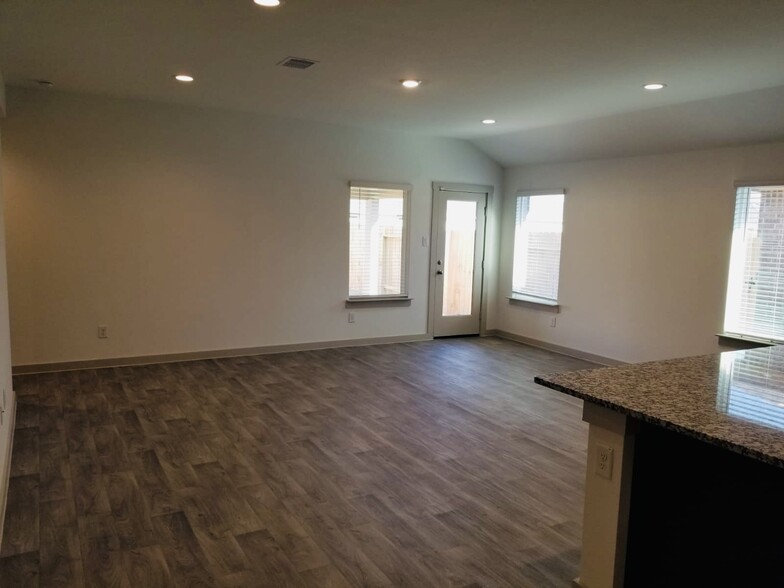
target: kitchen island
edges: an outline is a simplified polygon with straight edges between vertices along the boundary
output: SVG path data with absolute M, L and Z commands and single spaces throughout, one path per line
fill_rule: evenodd
M 575 586 L 590 588 L 705 586 L 784 586 L 784 346 L 780 346 L 536 377 L 536 383 L 584 400 L 583 419 L 589 423 L 588 460 L 586 478 L 581 568 Z

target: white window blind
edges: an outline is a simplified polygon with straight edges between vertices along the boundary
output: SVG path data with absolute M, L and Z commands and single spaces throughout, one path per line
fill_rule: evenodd
M 524 194 L 517 197 L 512 289 L 514 294 L 541 299 L 548 302 L 557 302 L 558 295 L 564 192 Z
M 407 295 L 406 255 L 407 243 L 407 217 L 409 190 L 405 188 L 379 187 L 368 185 L 356 185 L 352 183 L 350 190 L 350 215 L 349 298 L 374 297 L 399 297 Z
M 759 338 L 784 341 L 784 185 L 741 186 L 737 190 L 725 316 L 725 332 Z

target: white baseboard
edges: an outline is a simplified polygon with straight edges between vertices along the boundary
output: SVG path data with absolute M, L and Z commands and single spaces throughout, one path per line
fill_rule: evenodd
M 15 375 L 127 366 L 133 366 L 175 362 L 249 356 L 335 348 L 413 342 L 432 340 L 432 336 L 427 334 L 331 341 L 267 346 L 247 348 L 201 351 L 167 354 L 97 359 L 22 365 L 12 365 L 12 371 Z
M 502 330 L 496 329 L 487 331 L 486 336 L 494 336 L 550 351 L 571 357 L 584 360 L 606 366 L 617 366 L 627 364 L 625 362 L 583 351 L 554 344 L 534 339 Z
M 10 428 L 9 441 L 5 458 L 3 471 L 0 474 L 2 477 L 0 480 L 0 548 L 2 545 L 4 524 L 10 480 L 11 466 L 11 461 L 13 446 L 15 425 L 16 409 L 16 393 L 12 390 L 10 395 L 11 399 L 10 409 L 5 410 L 7 419 L 6 424 Z

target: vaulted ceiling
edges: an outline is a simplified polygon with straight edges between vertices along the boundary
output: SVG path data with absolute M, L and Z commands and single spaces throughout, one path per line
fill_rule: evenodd
M 467 139 L 505 165 L 626 155 L 783 139 L 784 128 L 784 1 L 732 0 L 287 0 L 279 7 L 266 10 L 247 0 L 3 0 L 0 4 L 0 66 L 9 85 L 31 85 L 35 79 L 50 79 L 58 89 L 257 112 L 266 114 Z M 320 62 L 304 72 L 275 65 L 286 56 L 306 57 Z M 183 70 L 196 76 L 193 85 L 176 84 L 170 76 Z M 398 80 L 410 77 L 424 81 L 417 90 L 403 90 Z M 643 91 L 643 83 L 662 80 L 668 87 L 657 93 Z M 481 125 L 481 119 L 498 119 L 496 126 Z

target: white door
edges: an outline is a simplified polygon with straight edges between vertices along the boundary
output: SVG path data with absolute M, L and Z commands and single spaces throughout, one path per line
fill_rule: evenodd
M 431 298 L 431 310 L 433 318 L 433 333 L 435 337 L 479 334 L 480 330 L 486 206 L 489 191 L 483 187 L 452 187 L 442 184 L 434 184 L 434 191 L 431 242 L 434 246 L 431 261 Z

